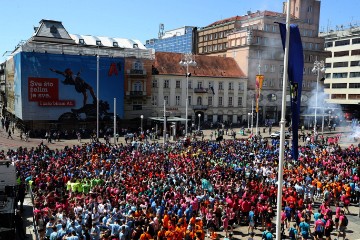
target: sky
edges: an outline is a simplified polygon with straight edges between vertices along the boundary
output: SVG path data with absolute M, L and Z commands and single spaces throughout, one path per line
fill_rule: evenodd
M 157 37 L 160 23 L 164 24 L 165 30 L 170 30 L 184 26 L 204 27 L 216 21 L 238 15 L 246 15 L 247 11 L 267 10 L 281 12 L 283 0 L 224 0 L 220 1 L 212 0 L 157 0 L 149 1 L 139 0 L 135 1 L 115 0 L 40 0 L 0 0 L 1 11 L 0 16 L 0 62 L 4 61 L 9 51 L 13 50 L 20 41 L 29 39 L 34 32 L 33 28 L 37 26 L 42 19 L 47 19 L 61 21 L 70 34 L 77 34 L 137 39 L 144 43 L 149 39 Z M 333 29 L 338 25 L 348 27 L 351 22 L 360 25 L 360 16 L 358 12 L 359 0 L 321 0 L 320 31 L 325 31 L 329 27 Z

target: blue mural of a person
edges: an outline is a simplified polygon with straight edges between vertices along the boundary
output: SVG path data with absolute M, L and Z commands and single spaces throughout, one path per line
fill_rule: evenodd
M 50 68 L 51 71 L 64 76 L 65 77 L 64 81 L 62 81 L 63 84 L 68 85 L 74 85 L 77 92 L 83 94 L 83 106 L 85 106 L 87 102 L 88 94 L 87 96 L 87 91 L 88 89 L 93 99 L 94 104 L 97 100 L 93 88 L 80 77 L 80 72 L 77 73 L 75 77 L 74 76 L 72 71 L 69 67 L 63 71 L 56 70 L 52 68 Z

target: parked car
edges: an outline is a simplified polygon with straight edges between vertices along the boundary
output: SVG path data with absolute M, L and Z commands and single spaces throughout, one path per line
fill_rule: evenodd
M 271 133 L 270 138 L 276 138 L 274 139 L 280 138 L 280 131 L 276 131 L 276 132 Z M 290 138 L 291 136 L 290 132 L 289 131 L 285 131 L 285 138 Z

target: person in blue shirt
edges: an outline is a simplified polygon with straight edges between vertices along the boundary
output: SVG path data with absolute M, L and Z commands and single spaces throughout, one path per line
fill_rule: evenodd
M 61 229 L 60 228 L 57 232 L 57 235 L 58 239 L 62 239 L 66 234 L 66 225 L 67 224 L 63 223 Z
M 120 230 L 120 225 L 118 224 L 118 220 L 115 220 L 114 223 L 108 223 L 107 225 L 111 231 L 111 236 L 115 238 L 117 238 L 119 236 Z
M 303 240 L 308 239 L 310 234 L 310 225 L 306 222 L 304 218 L 303 218 L 301 223 L 299 225 L 300 232 Z
M 93 222 L 92 227 L 90 231 L 90 235 L 92 240 L 100 240 L 100 230 L 98 226 L 97 226 L 95 222 L 94 224 Z
M 53 232 L 50 234 L 50 238 L 48 239 L 53 240 L 57 240 L 58 235 L 57 232 L 57 227 L 55 226 L 52 227 Z

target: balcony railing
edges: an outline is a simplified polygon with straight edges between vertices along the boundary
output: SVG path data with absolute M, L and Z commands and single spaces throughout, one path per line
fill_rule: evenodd
M 128 69 L 127 72 L 128 75 L 139 75 L 143 76 L 141 75 L 146 75 L 146 70 L 140 69 Z
M 208 108 L 208 106 L 206 105 L 194 105 L 192 106 L 193 110 L 207 110 Z
M 133 97 L 140 97 L 144 96 L 144 92 L 142 91 L 130 91 L 128 95 L 127 93 L 128 96 Z
M 207 93 L 208 91 L 208 89 L 202 88 L 194 88 L 194 93 Z

